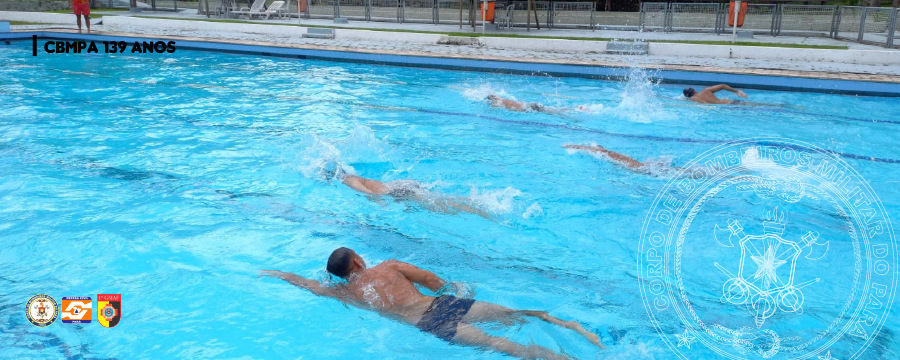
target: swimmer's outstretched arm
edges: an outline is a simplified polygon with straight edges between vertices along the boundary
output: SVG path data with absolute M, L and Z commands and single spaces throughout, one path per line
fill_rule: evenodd
M 324 286 L 319 282 L 315 280 L 304 278 L 298 275 L 291 273 L 274 270 L 262 270 L 259 276 L 266 276 L 279 278 L 299 287 L 307 289 L 315 295 L 340 298 L 340 294 L 332 288 Z
M 421 269 L 411 264 L 395 260 L 390 260 L 383 263 L 402 273 L 409 281 L 423 286 L 431 290 L 436 292 L 442 288 L 446 283 L 446 281 L 429 271 Z
M 644 166 L 644 164 L 626 155 L 608 150 L 600 146 L 567 145 L 563 145 L 564 148 L 579 150 L 583 150 L 591 152 L 600 153 L 607 155 L 611 159 L 633 170 L 637 170 Z
M 717 92 L 721 90 L 726 90 L 734 93 L 740 97 L 745 98 L 749 97 L 745 94 L 745 93 L 739 90 L 737 90 L 726 84 L 721 84 L 713 86 L 712 86 L 707 89 L 713 93 Z

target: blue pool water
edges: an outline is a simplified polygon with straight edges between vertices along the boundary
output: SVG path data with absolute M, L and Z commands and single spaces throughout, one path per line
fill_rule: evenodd
M 647 73 L 634 71 L 628 82 L 464 72 L 183 51 L 168 55 L 97 55 L 31 56 L 30 44 L 0 45 L 0 295 L 0 358 L 440 358 L 504 358 L 496 353 L 450 345 L 416 329 L 273 280 L 256 278 L 260 269 L 280 269 L 323 280 L 326 257 L 338 246 L 352 247 L 372 265 L 392 258 L 410 262 L 452 281 L 466 282 L 477 299 L 517 308 L 546 310 L 562 319 L 576 319 L 599 333 L 609 349 L 601 351 L 577 335 L 540 323 L 528 323 L 509 328 L 487 325 L 487 331 L 524 343 L 536 343 L 581 358 L 673 358 L 644 309 L 636 265 L 642 222 L 669 176 L 665 164 L 681 165 L 720 143 L 751 137 L 788 137 L 835 152 L 869 181 L 891 217 L 899 213 L 900 111 L 896 99 L 822 94 L 747 90 L 751 101 L 792 105 L 778 108 L 701 106 L 678 100 L 682 86 L 652 84 Z M 410 203 L 368 198 L 320 175 L 324 163 L 341 163 L 362 176 L 383 180 L 415 179 L 434 192 L 468 198 L 491 217 L 436 213 Z M 25 301 L 41 292 L 56 297 L 122 293 L 122 322 L 114 328 L 56 323 L 44 329 L 31 326 L 23 313 Z M 632 173 L 603 159 L 562 149 L 563 144 L 594 144 L 659 164 L 650 175 Z M 551 115 L 493 109 L 480 99 L 491 93 L 557 107 L 585 106 L 590 111 Z M 900 358 L 900 319 L 895 308 L 862 359 Z M 809 287 L 807 299 L 826 298 L 828 289 Z M 841 227 L 840 220 L 821 216 L 822 227 Z M 852 349 L 833 348 L 832 357 L 847 359 Z M 737 308 L 721 317 L 747 317 L 746 309 Z M 663 324 L 664 332 L 681 332 L 675 324 Z M 717 355 L 700 349 L 698 359 Z

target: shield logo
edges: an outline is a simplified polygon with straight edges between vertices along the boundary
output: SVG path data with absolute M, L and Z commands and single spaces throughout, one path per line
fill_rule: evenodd
M 111 328 L 116 326 L 120 322 L 121 316 L 121 294 L 98 294 L 97 298 L 98 322 L 105 327 Z
M 754 317 L 757 328 L 761 327 L 767 318 L 771 317 L 777 310 L 802 314 L 804 297 L 801 289 L 820 280 L 817 278 L 795 285 L 795 267 L 802 252 L 809 248 L 809 254 L 804 258 L 815 261 L 821 259 L 827 251 L 828 243 L 818 244 L 818 233 L 810 232 L 803 236 L 799 243 L 783 239 L 784 225 L 784 213 L 777 208 L 766 214 L 769 221 L 764 222 L 764 235 L 746 235 L 740 223 L 734 220 L 729 220 L 728 231 L 723 230 L 716 226 L 716 240 L 721 246 L 732 247 L 732 236 L 738 238 L 741 252 L 738 272 L 736 276 L 719 264 L 714 264 L 731 278 L 723 285 L 723 295 L 719 301 L 740 305 L 746 305 L 747 309 Z

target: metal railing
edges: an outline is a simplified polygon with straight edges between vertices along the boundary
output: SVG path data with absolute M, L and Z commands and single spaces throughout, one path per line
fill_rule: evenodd
M 721 4 L 713 3 L 674 3 L 669 6 L 669 12 L 668 31 L 684 31 L 697 32 L 714 31 L 719 18 L 718 13 Z
M 308 6 L 300 16 L 304 18 L 347 18 L 352 20 L 431 23 L 436 24 L 454 24 L 460 22 L 471 24 L 472 19 L 481 24 L 480 2 L 475 4 L 470 0 L 461 1 L 455 0 L 309 0 Z M 595 29 L 597 24 L 595 20 L 595 3 L 572 1 L 565 2 L 535 1 L 533 9 L 529 12 L 527 0 L 501 0 L 495 2 L 495 11 L 514 5 L 513 27 L 526 27 L 530 18 L 532 28 L 535 24 L 535 13 L 540 24 L 552 28 L 586 28 Z
M 646 2 L 641 4 L 640 23 L 640 30 L 642 31 L 647 30 L 660 29 L 667 31 L 669 27 L 669 18 L 668 14 L 669 10 L 669 3 L 654 3 Z
M 775 36 L 780 35 L 785 32 L 789 32 L 797 34 L 803 34 L 827 36 L 831 34 L 837 9 L 837 6 L 797 5 L 780 5 L 776 14 L 776 27 L 774 31 Z
M 818 36 L 846 39 L 893 48 L 900 33 L 900 9 L 876 7 L 801 5 L 779 4 L 750 4 L 747 8 L 740 30 L 756 33 L 767 33 L 775 36 L 788 34 L 795 35 Z M 714 32 L 718 34 L 729 32 L 729 3 L 660 3 L 644 2 L 640 10 L 640 23 L 638 28 L 642 31 L 659 31 Z M 602 20 L 597 26 L 604 28 Z
M 594 16 L 595 12 L 595 2 L 552 2 L 552 12 L 549 17 L 550 21 L 549 27 L 570 27 L 575 28 L 587 26 L 593 30 L 597 29 Z

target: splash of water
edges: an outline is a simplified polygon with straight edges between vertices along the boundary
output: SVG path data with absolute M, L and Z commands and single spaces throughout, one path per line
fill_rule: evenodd
M 298 164 L 297 169 L 306 177 L 312 179 L 321 179 L 330 178 L 329 174 L 338 171 L 348 174 L 355 174 L 356 170 L 349 164 L 372 163 L 387 163 L 391 169 L 395 168 L 394 163 L 397 156 L 396 152 L 385 139 L 376 138 L 373 130 L 365 126 L 358 125 L 354 127 L 346 137 L 329 141 L 312 134 L 300 142 L 304 149 L 293 163 Z
M 625 88 L 620 95 L 620 103 L 608 111 L 613 114 L 635 122 L 647 123 L 658 120 L 668 119 L 672 118 L 672 114 L 665 112 L 661 103 L 656 93 L 658 86 L 658 81 L 652 81 L 652 74 L 648 69 L 634 67 L 629 69 L 628 78 Z
M 300 172 L 307 178 L 312 179 L 326 179 L 326 173 L 334 167 L 342 167 L 347 173 L 353 173 L 353 168 L 341 161 L 341 151 L 333 144 L 314 135 L 311 135 L 301 143 L 305 149 L 299 155 L 300 159 L 296 163 Z
M 517 99 L 503 89 L 497 89 L 493 87 L 491 83 L 483 83 L 478 86 L 468 87 L 463 90 L 463 96 L 467 99 L 471 101 L 484 101 L 488 95 L 494 95 L 513 100 Z
M 525 212 L 521 215 L 524 219 L 535 218 L 542 216 L 543 216 L 544 213 L 542 207 L 536 202 L 535 202 L 527 208 Z
M 377 138 L 374 132 L 371 128 L 357 124 L 352 130 L 349 136 L 343 139 L 339 143 L 344 160 L 348 163 L 365 162 L 388 162 L 393 163 L 397 154 L 386 140 Z
M 511 212 L 515 203 L 514 199 L 523 193 L 519 190 L 508 186 L 507 188 L 499 190 L 486 190 L 480 191 L 473 187 L 470 193 L 470 198 L 477 207 L 494 214 L 505 214 Z

